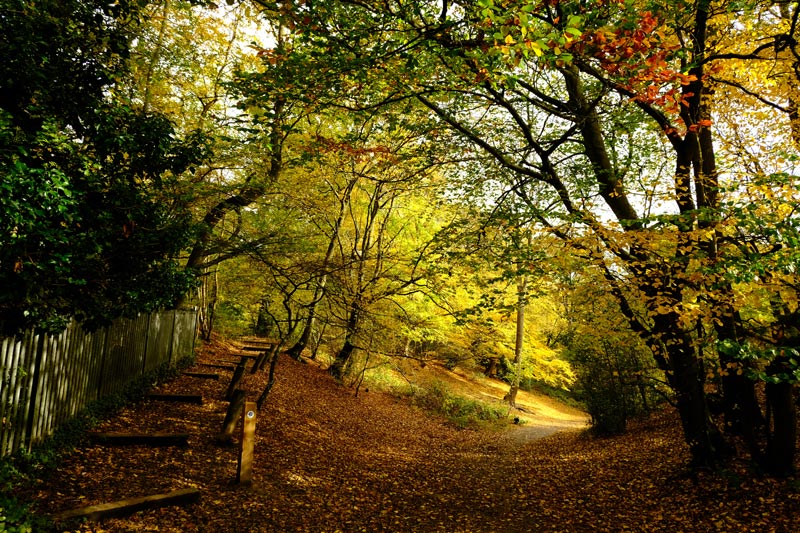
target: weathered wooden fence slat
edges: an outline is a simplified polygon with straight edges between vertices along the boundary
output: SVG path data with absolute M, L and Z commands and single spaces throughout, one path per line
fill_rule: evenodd
M 108 327 L 92 332 L 85 331 L 74 321 L 61 333 L 52 335 L 27 332 L 17 338 L 0 338 L 0 458 L 40 440 L 54 432 L 60 424 L 73 417 L 90 402 L 117 392 L 131 381 L 167 362 L 173 363 L 193 352 L 196 326 L 196 309 L 182 309 L 156 312 L 130 319 L 119 319 Z

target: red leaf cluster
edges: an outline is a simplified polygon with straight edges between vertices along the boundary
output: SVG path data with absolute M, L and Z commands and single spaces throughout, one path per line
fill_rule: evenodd
M 692 75 L 683 73 L 670 67 L 669 60 L 679 47 L 675 44 L 668 44 L 659 29 L 661 22 L 652 12 L 645 11 L 634 21 L 619 25 L 613 29 L 603 28 L 586 32 L 582 40 L 575 45 L 583 52 L 590 55 L 599 62 L 600 67 L 614 79 L 626 90 L 633 95 L 633 99 L 660 107 L 666 112 L 678 114 L 681 105 L 686 105 L 691 93 L 682 92 L 682 87 L 697 79 Z

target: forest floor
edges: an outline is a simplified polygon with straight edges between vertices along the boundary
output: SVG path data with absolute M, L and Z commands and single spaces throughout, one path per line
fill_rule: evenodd
M 188 447 L 111 447 L 86 444 L 64 456 L 58 469 L 20 497 L 32 500 L 38 512 L 50 515 L 67 509 L 196 486 L 202 492 L 199 503 L 139 512 L 129 517 L 62 525 L 57 531 L 106 532 L 390 532 L 510 533 L 519 532 L 797 532 L 800 528 L 800 480 L 777 480 L 752 474 L 743 461 L 722 474 L 687 475 L 688 456 L 674 413 L 665 412 L 633 424 L 627 435 L 602 439 L 591 438 L 584 429 L 585 415 L 551 400 L 522 395 L 521 426 L 510 423 L 503 429 L 459 430 L 390 394 L 338 387 L 319 366 L 281 358 L 277 370 L 278 381 L 257 418 L 253 485 L 236 485 L 238 446 L 220 447 L 213 439 L 221 427 L 227 404 L 222 400 L 229 377 L 225 370 L 219 382 L 183 376 L 159 387 L 160 392 L 203 394 L 203 405 L 146 400 L 130 406 L 97 429 L 101 431 L 189 432 Z M 475 386 L 468 376 L 435 367 L 427 370 L 453 387 L 462 382 L 466 391 L 500 400 L 506 389 L 501 383 Z M 199 350 L 198 363 L 234 359 L 230 345 L 212 345 Z M 244 384 L 249 400 L 256 399 L 266 380 L 266 373 L 247 374 Z M 198 366 L 189 370 L 209 372 L 209 367 Z

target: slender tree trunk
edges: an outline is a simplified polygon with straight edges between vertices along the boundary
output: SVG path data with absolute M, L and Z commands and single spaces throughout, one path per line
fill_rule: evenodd
M 274 349 L 271 355 L 269 371 L 267 384 L 259 397 L 257 401 L 257 409 L 260 410 L 265 402 L 269 394 L 276 382 L 275 372 L 279 357 L 282 343 L 279 343 Z
M 155 70 L 161 60 L 162 50 L 163 52 L 166 31 L 169 21 L 169 15 L 171 8 L 169 0 L 164 0 L 162 7 L 161 18 L 158 33 L 155 44 L 152 48 L 152 57 L 147 66 L 144 78 L 144 84 L 145 90 L 142 99 L 142 111 L 146 114 L 150 112 L 150 108 L 152 97 L 152 81 Z
M 495 357 L 491 357 L 487 366 L 483 374 L 488 377 L 495 377 L 497 371 L 498 359 Z
M 524 341 L 525 311 L 525 296 L 527 288 L 527 279 L 525 275 L 521 275 L 518 280 L 518 297 L 516 323 L 514 362 L 515 371 L 513 381 L 509 391 L 506 397 L 508 402 L 512 407 L 516 407 L 516 399 L 520 384 L 521 364 L 522 352 Z
M 305 350 L 309 343 L 316 321 L 315 308 L 317 303 L 314 303 L 309 309 L 307 318 L 306 319 L 303 330 L 298 340 L 287 352 L 288 355 L 294 359 L 300 359 L 301 354 Z M 315 301 L 316 299 L 316 293 L 315 295 Z
M 311 355 L 311 360 L 316 360 L 318 355 L 319 348 L 322 343 L 324 334 L 327 327 L 327 322 L 323 322 L 321 329 L 317 333 L 313 349 Z
M 347 324 L 347 330 L 343 346 L 337 354 L 328 371 L 338 382 L 342 382 L 344 378 L 346 370 L 356 347 L 355 340 L 360 318 L 360 306 L 357 302 L 352 305 Z
M 199 308 L 198 319 L 201 338 L 206 341 L 210 340 L 213 329 L 215 312 L 217 301 L 218 279 L 218 272 L 216 269 L 211 273 L 206 272 L 198 289 L 199 295 Z
M 338 241 L 341 228 L 351 198 L 352 192 L 358 182 L 359 176 L 355 176 L 349 180 L 344 189 L 339 200 L 339 211 L 333 227 L 321 268 L 323 272 L 315 289 L 302 334 L 298 340 L 287 352 L 292 358 L 298 358 L 302 352 L 307 346 L 311 336 L 316 318 L 316 308 L 324 294 L 327 281 L 327 270 L 334 252 L 336 243 Z

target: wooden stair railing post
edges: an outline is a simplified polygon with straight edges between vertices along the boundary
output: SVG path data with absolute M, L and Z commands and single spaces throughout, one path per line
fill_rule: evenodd
M 236 389 L 234 392 L 226 413 L 221 432 L 217 435 L 216 440 L 219 444 L 228 444 L 232 441 L 234 431 L 240 415 L 244 407 L 246 394 L 243 389 Z

